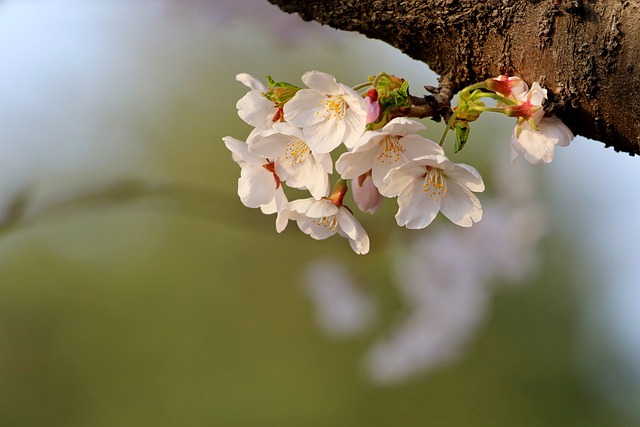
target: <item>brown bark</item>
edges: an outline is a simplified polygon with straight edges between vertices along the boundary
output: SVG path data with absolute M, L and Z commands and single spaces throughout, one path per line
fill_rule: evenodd
M 355 31 L 391 44 L 412 57 L 427 63 L 432 70 L 451 81 L 454 91 L 487 78 L 502 74 L 519 75 L 529 83 L 539 81 L 550 91 L 550 101 L 546 109 L 555 113 L 578 135 L 602 141 L 605 145 L 632 155 L 640 154 L 640 0 L 542 0 L 269 0 L 288 13 L 298 12 L 304 20 L 314 20 L 342 30 Z

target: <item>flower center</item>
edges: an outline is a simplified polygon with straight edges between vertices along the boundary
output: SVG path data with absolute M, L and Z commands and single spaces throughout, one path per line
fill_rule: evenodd
M 312 221 L 313 223 L 319 225 L 317 226 L 322 226 L 328 229 L 332 232 L 335 232 L 338 222 L 336 216 L 337 215 L 332 215 L 328 217 L 323 216 L 323 217 L 313 219 Z
M 326 99 L 319 102 L 319 107 L 321 107 L 321 111 L 315 113 L 318 115 L 322 114 L 323 118 L 328 118 L 326 117 L 335 118 L 341 120 L 344 118 L 345 112 L 348 106 L 341 97 L 330 97 Z
M 406 150 L 396 137 L 391 136 L 387 136 L 380 142 L 377 158 L 378 161 L 382 163 L 389 163 L 387 164 L 397 163 L 401 159 L 401 155 Z
M 292 165 L 302 163 L 305 159 L 310 150 L 309 146 L 302 140 L 297 139 L 287 144 L 285 151 L 285 159 L 291 159 Z
M 447 192 L 447 188 L 445 179 L 441 169 L 431 167 L 427 165 L 427 171 L 424 177 L 423 187 L 422 191 L 427 194 L 437 202 L 442 198 L 446 197 Z
M 262 165 L 265 169 L 273 174 L 274 179 L 275 183 L 275 187 L 276 189 L 280 187 L 281 183 L 281 181 L 275 171 L 275 163 L 273 162 L 269 162 L 263 165 Z

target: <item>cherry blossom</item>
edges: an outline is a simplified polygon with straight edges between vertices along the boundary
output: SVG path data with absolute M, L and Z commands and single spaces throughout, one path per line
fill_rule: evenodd
M 365 131 L 367 112 L 367 105 L 361 96 L 348 86 L 337 82 L 333 76 L 317 71 L 309 71 L 302 76 L 302 80 L 310 89 L 300 89 L 294 97 L 284 105 L 284 118 L 288 122 L 303 129 L 304 139 L 315 153 L 329 153 L 343 142 L 350 149 Z
M 554 149 L 555 145 L 568 146 L 574 136 L 570 129 L 556 116 L 544 117 L 543 102 L 547 97 L 547 91 L 536 82 L 527 93 L 521 96 L 522 103 L 511 108 L 510 114 L 519 117 L 519 122 L 513 132 L 510 145 L 512 162 L 520 153 L 529 162 L 533 164 L 550 163 L 554 157 Z
M 384 180 L 382 195 L 398 196 L 399 209 L 396 218 L 398 225 L 413 229 L 421 229 L 429 225 L 440 211 L 453 222 L 459 226 L 468 227 L 482 218 L 482 210 L 479 200 L 472 192 L 484 192 L 484 183 L 476 169 L 465 164 L 457 164 L 452 162 L 443 155 L 428 155 L 414 159 L 403 165 L 391 170 Z
M 336 191 L 331 197 L 324 197 L 319 200 L 311 198 L 296 200 L 287 203 L 278 214 L 276 221 L 276 229 L 280 234 L 286 227 L 289 220 L 295 220 L 300 230 L 317 240 L 322 240 L 337 234 L 348 239 L 351 247 L 358 254 L 365 254 L 369 252 L 369 238 L 366 232 L 348 208 L 341 203 L 346 191 L 346 186 Z
M 275 173 L 292 188 L 308 189 L 314 198 L 318 199 L 326 195 L 329 189 L 329 182 L 328 175 L 334 170 L 330 154 L 315 154 L 303 139 L 302 130 L 287 123 L 275 123 L 272 129 L 261 132 L 253 136 L 249 145 L 249 152 L 268 158 L 275 159 Z
M 399 117 L 394 119 L 379 130 L 365 132 L 351 152 L 343 153 L 336 163 L 336 169 L 344 179 L 354 179 L 370 170 L 374 184 L 380 191 L 383 186 L 383 180 L 390 170 L 403 164 L 416 157 L 433 154 L 443 154 L 442 148 L 434 142 L 416 134 L 416 132 L 425 128 L 423 124 L 403 117 Z
M 236 105 L 240 118 L 250 125 L 255 127 L 257 131 L 271 128 L 274 122 L 274 117 L 277 117 L 279 110 L 274 102 L 267 99 L 262 95 L 268 90 L 267 86 L 251 75 L 245 73 L 241 73 L 236 76 L 236 80 L 242 83 L 252 89 L 238 101 Z
M 273 162 L 249 152 L 248 147 L 246 143 L 229 136 L 223 138 L 224 143 L 231 152 L 233 160 L 241 166 L 241 176 L 238 181 L 238 194 L 243 204 L 248 207 L 253 208 L 260 208 L 264 214 L 270 214 L 278 212 L 287 202 L 279 177 L 275 172 L 275 166 Z

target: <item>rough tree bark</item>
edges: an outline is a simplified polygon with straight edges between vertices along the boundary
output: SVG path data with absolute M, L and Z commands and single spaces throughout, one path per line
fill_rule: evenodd
M 269 0 L 286 12 L 299 14 L 305 20 L 314 20 L 341 30 L 356 31 L 391 44 L 410 56 L 425 63 L 441 77 L 440 84 L 454 92 L 466 86 L 500 74 L 520 75 L 527 83 L 538 81 L 550 90 L 550 101 L 545 108 L 559 116 L 576 134 L 601 141 L 607 146 L 632 155 L 640 153 L 640 0 L 634 0 L 389 0 Z

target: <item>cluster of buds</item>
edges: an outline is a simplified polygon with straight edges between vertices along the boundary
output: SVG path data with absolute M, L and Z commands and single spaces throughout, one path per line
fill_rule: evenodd
M 402 115 L 411 104 L 407 81 L 384 72 L 353 88 L 337 82 L 333 75 L 311 70 L 302 76 L 303 88 L 267 77 L 266 84 L 247 74 L 239 74 L 236 78 L 251 90 L 237 102 L 238 115 L 254 128 L 245 142 L 229 136 L 222 138 L 242 170 L 237 191 L 245 207 L 260 208 L 264 214 L 277 214 L 276 230 L 282 233 L 290 220 L 296 221 L 300 230 L 316 239 L 324 239 L 336 234 L 346 237 L 355 253 L 366 254 L 369 250 L 369 236 L 344 201 L 350 181 L 354 199 L 361 211 L 375 214 L 384 197 L 397 197 L 398 211 L 395 216 L 398 225 L 418 230 L 429 225 L 440 212 L 458 226 L 469 227 L 482 218 L 482 207 L 474 192 L 484 192 L 484 183 L 478 171 L 470 165 L 453 163 L 445 154 L 443 147 L 447 129 L 455 129 L 456 137 L 455 151 L 462 149 L 470 133 L 470 123 L 486 111 L 494 111 L 519 118 L 511 148 L 533 163 L 550 162 L 546 146 L 551 140 L 551 157 L 554 145 L 566 145 L 572 136 L 569 130 L 559 130 L 543 116 L 541 105 L 546 93 L 536 82 L 531 89 L 519 78 L 501 76 L 465 89 L 459 94 L 459 103 L 439 144 L 418 134 L 425 125 Z M 312 197 L 289 201 L 284 191 L 284 186 L 308 191 Z M 330 177 L 335 170 L 340 176 L 331 192 Z M 491 98 L 497 101 L 497 107 L 487 107 L 482 98 Z

